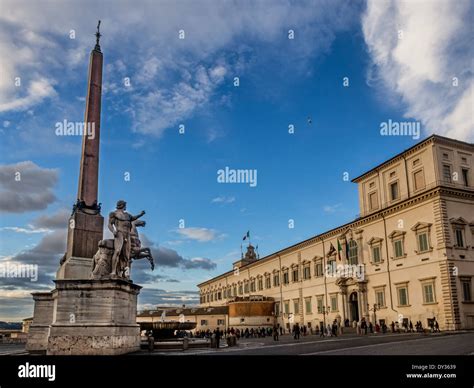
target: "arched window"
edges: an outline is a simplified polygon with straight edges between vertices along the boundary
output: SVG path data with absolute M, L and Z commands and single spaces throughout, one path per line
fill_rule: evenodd
M 353 264 L 354 265 L 358 264 L 358 246 L 356 242 L 357 241 L 351 240 L 349 242 L 349 256 L 348 260 L 349 264 Z

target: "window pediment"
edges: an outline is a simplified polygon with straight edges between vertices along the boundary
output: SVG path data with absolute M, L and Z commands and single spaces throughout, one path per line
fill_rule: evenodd
M 388 237 L 393 240 L 394 239 L 401 237 L 403 237 L 406 233 L 405 231 L 401 231 L 397 230 L 398 231 L 392 231 L 394 232 L 390 233 Z
M 428 229 L 433 225 L 430 223 L 422 222 L 418 222 L 410 229 L 413 231 L 417 231 L 423 229 Z
M 373 237 L 367 242 L 370 246 L 371 245 L 379 244 L 383 242 L 383 238 L 377 237 Z
M 464 218 L 460 217 L 458 218 L 452 218 L 449 220 L 451 224 L 455 224 L 464 226 L 468 224 L 468 223 Z

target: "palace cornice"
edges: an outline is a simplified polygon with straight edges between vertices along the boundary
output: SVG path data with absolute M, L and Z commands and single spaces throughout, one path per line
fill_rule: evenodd
M 446 187 L 444 186 L 436 186 L 434 188 L 374 213 L 355 220 L 326 232 L 315 236 L 294 245 L 290 246 L 242 267 L 238 270 L 248 269 L 281 256 L 290 254 L 295 251 L 300 250 L 312 245 L 335 238 L 346 233 L 350 229 L 356 230 L 361 228 L 362 226 L 373 222 L 418 204 L 439 196 L 446 196 L 471 199 L 474 200 L 474 191 Z M 229 271 L 203 283 L 197 284 L 199 288 L 225 278 L 230 275 L 233 275 L 234 271 Z M 329 245 L 326 249 L 329 250 Z

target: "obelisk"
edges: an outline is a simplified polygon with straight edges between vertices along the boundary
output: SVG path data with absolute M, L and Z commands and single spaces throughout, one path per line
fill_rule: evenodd
M 103 237 L 103 224 L 104 220 L 100 213 L 100 206 L 98 199 L 99 160 L 100 140 L 100 126 L 103 56 L 99 42 L 101 37 L 99 20 L 96 35 L 96 44 L 90 55 L 88 77 L 88 82 L 84 123 L 77 201 L 73 208 L 72 214 L 69 220 L 67 247 L 67 251 L 61 262 L 62 264 L 57 273 L 57 279 L 87 279 L 90 275 L 92 264 L 92 259 L 98 248 L 98 243 Z

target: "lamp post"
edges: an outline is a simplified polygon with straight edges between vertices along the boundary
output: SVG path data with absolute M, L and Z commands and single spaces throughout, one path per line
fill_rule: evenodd
M 374 312 L 374 324 L 377 325 L 377 320 L 376 313 L 379 309 L 380 311 L 380 305 L 376 303 L 374 303 L 372 309 L 368 303 L 367 305 L 368 310 Z
M 327 316 L 330 312 L 330 306 L 322 306 L 321 312 L 323 315 L 323 321 L 324 325 L 323 329 L 325 332 L 326 328 L 326 314 Z

